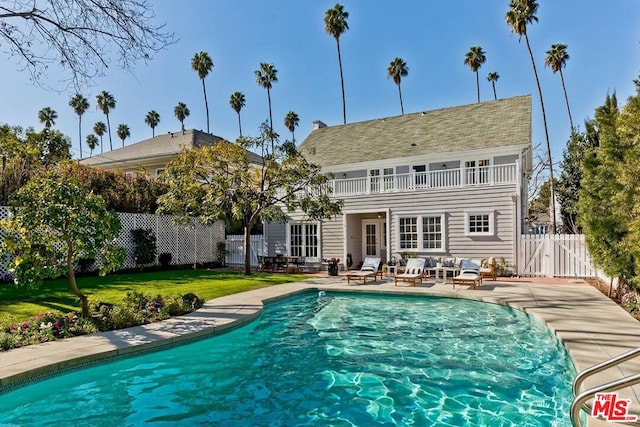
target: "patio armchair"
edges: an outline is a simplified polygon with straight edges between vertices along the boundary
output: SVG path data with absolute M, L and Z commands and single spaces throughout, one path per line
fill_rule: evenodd
M 423 258 L 410 258 L 407 262 L 404 272 L 400 274 L 396 274 L 394 278 L 394 285 L 397 286 L 399 280 L 404 281 L 411 282 L 412 286 L 415 286 L 417 280 L 419 280 L 421 284 L 424 271 L 425 261 L 427 261 Z
M 366 257 L 364 261 L 360 270 L 356 272 L 347 273 L 347 280 L 349 284 L 352 279 L 363 280 L 363 284 L 366 284 L 368 278 L 373 278 L 373 280 L 376 280 L 376 276 L 379 274 L 382 280 L 382 271 L 378 271 L 381 259 L 382 258 L 376 257 Z
M 480 269 L 480 274 L 482 278 L 491 278 L 495 282 L 497 274 L 496 272 L 497 264 L 495 257 L 489 257 L 483 264 L 483 265 Z

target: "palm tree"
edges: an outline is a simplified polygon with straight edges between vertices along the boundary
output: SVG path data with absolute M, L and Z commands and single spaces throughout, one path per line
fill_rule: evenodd
M 130 130 L 127 124 L 119 124 L 117 129 L 117 133 L 118 137 L 122 140 L 122 145 L 124 149 L 124 147 L 126 138 L 130 137 Z
M 550 50 L 546 52 L 547 56 L 545 59 L 545 66 L 550 66 L 554 74 L 559 71 L 567 109 L 572 133 L 574 129 L 568 99 L 562 69 L 566 66 L 566 62 L 570 57 L 566 51 L 567 45 L 560 43 L 552 45 Z
M 46 129 L 50 129 L 54 124 L 55 126 L 55 121 L 58 117 L 57 112 L 49 107 L 45 107 L 39 111 L 38 116 L 39 121 L 44 124 Z
M 109 138 L 110 150 L 113 150 L 112 140 L 111 136 L 109 116 L 109 112 L 116 107 L 116 102 L 114 98 L 108 91 L 103 91 L 96 96 L 97 107 L 106 115 L 107 121 L 107 127 Z
M 240 113 L 241 109 L 245 106 L 245 95 L 240 92 L 236 90 L 231 96 L 229 101 L 232 109 L 238 114 L 238 120 L 240 137 L 242 137 L 241 122 Z
M 269 121 L 271 132 L 273 132 L 272 111 L 271 106 L 270 89 L 272 88 L 272 84 L 278 81 L 277 76 L 277 69 L 275 69 L 274 65 L 269 63 L 260 63 L 260 69 L 255 71 L 255 76 L 256 76 L 258 85 L 267 90 L 268 97 L 269 115 Z M 272 143 L 273 145 L 273 138 Z
M 337 3 L 334 7 L 326 11 L 324 20 L 325 26 L 325 30 L 329 35 L 333 36 L 336 42 L 337 48 L 340 74 L 342 94 L 343 116 L 344 124 L 346 124 L 346 109 L 344 85 L 343 71 L 341 59 L 340 43 L 339 42 L 340 37 L 349 27 L 346 20 L 349 16 L 348 12 L 344 11 L 344 6 Z
M 212 69 L 214 65 L 212 61 L 207 52 L 202 51 L 195 54 L 191 61 L 192 69 L 197 72 L 202 82 L 205 103 L 207 123 L 207 133 L 211 132 L 210 131 L 209 122 L 209 113 L 206 90 L 205 85 L 205 78 Z
M 94 125 L 93 129 L 94 133 L 100 137 L 100 140 L 101 154 L 103 153 L 103 149 L 102 138 L 105 133 L 107 129 L 107 128 L 104 122 L 99 121 L 94 124 Z
M 175 116 L 181 123 L 182 134 L 184 134 L 185 129 L 184 126 L 184 121 L 190 114 L 190 112 L 185 103 L 179 102 L 177 106 L 174 109 L 174 114 Z
M 401 91 L 401 78 L 408 75 L 408 68 L 406 62 L 397 56 L 390 64 L 387 70 L 388 76 L 393 78 L 394 82 L 398 87 L 402 115 L 404 115 L 403 101 Z
M 98 145 L 98 139 L 94 134 L 91 134 L 87 135 L 86 140 L 87 145 L 90 149 L 90 157 L 92 156 L 92 152 Z
M 299 117 L 295 112 L 291 111 L 289 111 L 286 115 L 284 119 L 284 124 L 287 128 L 292 134 L 292 139 L 294 143 L 295 141 L 295 137 L 294 133 L 295 127 L 299 126 Z
M 89 107 L 88 101 L 83 95 L 78 93 L 70 100 L 69 105 L 79 117 L 79 137 L 80 155 L 80 159 L 84 158 L 83 157 L 82 148 L 82 127 L 81 120 L 82 116 L 86 111 Z
M 496 90 L 495 88 L 495 84 L 499 78 L 499 74 L 496 72 L 491 72 L 487 75 L 487 79 L 492 85 L 494 96 L 494 100 L 497 100 Z
M 479 75 L 478 70 L 485 61 L 486 61 L 485 52 L 483 51 L 481 46 L 472 46 L 465 56 L 464 64 L 469 66 L 472 71 L 476 74 L 477 92 L 477 101 L 479 104 L 480 100 Z
M 154 110 L 150 110 L 145 117 L 145 122 L 148 126 L 152 128 L 152 137 L 155 137 L 155 127 L 159 124 L 160 120 L 160 115 Z
M 511 26 L 511 31 L 519 36 L 519 41 L 524 37 L 531 61 L 539 95 L 541 106 L 548 158 L 549 175 L 550 183 L 550 202 L 551 232 L 556 233 L 555 197 L 554 184 L 553 168 L 546 116 L 541 88 L 533 55 L 530 45 L 527 32 L 527 25 L 539 21 L 535 15 L 538 8 L 538 3 L 534 0 L 510 0 L 509 10 L 506 14 L 506 24 Z

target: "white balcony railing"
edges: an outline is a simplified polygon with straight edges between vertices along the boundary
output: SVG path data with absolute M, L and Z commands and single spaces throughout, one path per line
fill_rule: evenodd
M 517 164 L 507 164 L 472 168 L 463 168 L 389 175 L 354 178 L 338 179 L 331 181 L 333 188 L 333 196 L 337 197 L 364 194 L 409 191 L 432 188 L 449 188 L 471 186 L 479 186 L 501 184 L 512 184 L 517 182 Z

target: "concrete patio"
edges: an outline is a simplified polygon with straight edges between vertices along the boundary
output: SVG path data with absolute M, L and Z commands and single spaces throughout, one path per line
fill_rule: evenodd
M 301 282 L 284 284 L 228 296 L 209 301 L 199 310 L 191 314 L 147 325 L 68 339 L 0 352 L 0 393 L 23 383 L 75 367 L 86 365 L 97 361 L 150 350 L 215 334 L 251 321 L 259 315 L 264 302 L 275 301 L 296 293 L 322 290 L 412 294 L 464 298 L 506 305 L 523 310 L 549 327 L 566 347 L 578 371 L 622 353 L 640 346 L 640 323 L 594 288 L 581 280 L 558 280 L 550 284 L 534 279 L 513 281 L 486 281 L 476 291 L 459 286 L 454 290 L 450 284 L 425 283 L 416 287 L 394 286 L 393 281 L 387 279 L 364 285 L 348 284 L 344 276 L 332 277 L 314 277 Z M 614 380 L 640 372 L 640 357 L 596 375 L 586 382 L 587 387 Z M 631 413 L 640 414 L 640 389 L 620 391 L 621 396 L 632 399 Z M 590 418 L 589 426 L 612 424 Z

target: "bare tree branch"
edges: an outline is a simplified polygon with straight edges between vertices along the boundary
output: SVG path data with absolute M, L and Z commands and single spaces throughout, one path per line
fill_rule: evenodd
M 17 61 L 18 69 L 29 71 L 33 83 L 44 87 L 45 73 L 51 65 L 60 66 L 66 73 L 60 82 L 77 90 L 91 83 L 93 79 L 103 75 L 115 56 L 121 69 L 129 71 L 140 61 L 148 62 L 157 52 L 176 42 L 174 34 L 166 32 L 163 24 L 154 24 L 155 17 L 149 0 L 0 0 L 0 50 Z

